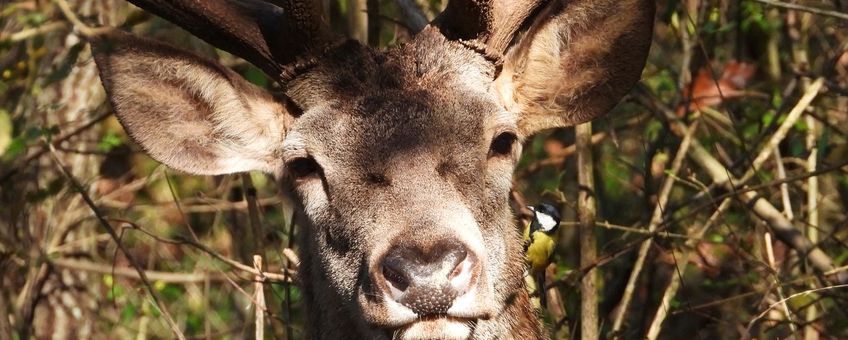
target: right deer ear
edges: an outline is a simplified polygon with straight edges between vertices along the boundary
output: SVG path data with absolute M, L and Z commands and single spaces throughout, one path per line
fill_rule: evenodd
M 273 172 L 280 165 L 282 145 L 286 130 L 294 118 L 270 94 L 248 82 L 231 70 L 215 62 L 164 44 L 118 31 L 111 31 L 92 39 L 93 53 L 107 94 L 119 120 L 131 137 L 153 158 L 169 167 L 195 174 L 213 175 L 255 170 Z

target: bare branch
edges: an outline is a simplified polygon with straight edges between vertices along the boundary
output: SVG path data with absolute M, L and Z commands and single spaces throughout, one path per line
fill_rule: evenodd
M 750 332 L 751 329 L 756 322 L 761 319 L 772 309 L 783 304 L 784 303 L 789 300 L 796 297 L 808 295 L 816 292 L 837 289 L 844 288 L 848 288 L 848 284 L 840 284 L 814 289 L 812 289 L 797 293 L 791 295 L 776 302 L 772 304 L 761 313 L 754 318 L 748 323 L 747 330 Z
M 848 20 L 848 14 L 838 12 L 819 8 L 790 3 L 773 0 L 747 0 L 749 1 L 753 1 L 773 6 L 782 8 L 802 11 L 811 13 L 835 18 L 843 20 Z
M 109 266 L 93 262 L 66 258 L 59 258 L 48 261 L 53 265 L 65 268 L 84 271 L 101 274 L 117 276 L 133 279 L 140 280 L 142 276 L 135 270 L 130 268 Z M 209 281 L 224 281 L 223 276 L 203 272 L 185 273 L 168 272 L 145 270 L 145 275 L 151 280 L 177 284 L 198 283 Z
M 265 339 L 264 335 L 265 317 L 266 307 L 264 289 L 264 277 L 261 273 L 263 272 L 262 263 L 262 257 L 259 255 L 254 255 L 253 260 L 254 269 L 261 274 L 255 277 L 256 281 L 254 285 L 255 293 L 254 291 L 255 301 L 255 339 Z
M 594 232 L 596 212 L 593 157 L 592 152 L 592 123 L 585 123 L 575 126 L 575 143 L 577 155 L 578 184 L 580 188 L 578 195 L 578 218 L 581 225 L 579 230 L 580 248 L 580 268 L 586 268 L 597 261 L 597 242 Z M 591 269 L 584 274 L 581 280 L 581 318 L 580 322 L 582 339 L 591 340 L 599 338 L 598 321 L 598 270 Z

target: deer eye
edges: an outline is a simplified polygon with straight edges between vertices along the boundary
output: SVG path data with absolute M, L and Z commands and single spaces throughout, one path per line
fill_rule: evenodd
M 489 157 L 508 156 L 512 154 L 514 145 L 517 140 L 517 136 L 513 133 L 509 132 L 504 132 L 499 134 L 492 140 L 489 151 Z
M 320 167 L 316 161 L 311 157 L 299 157 L 288 162 L 287 165 L 289 172 L 294 179 L 301 179 L 316 175 L 320 171 Z

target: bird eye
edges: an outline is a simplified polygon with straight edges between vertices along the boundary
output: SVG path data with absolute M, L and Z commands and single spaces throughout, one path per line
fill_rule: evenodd
M 503 156 L 507 156 L 512 154 L 513 150 L 513 146 L 517 139 L 517 136 L 513 133 L 509 132 L 505 132 L 499 134 L 492 140 L 489 151 L 489 157 Z
M 289 172 L 294 179 L 301 179 L 315 175 L 320 171 L 320 167 L 316 161 L 311 157 L 301 157 L 289 161 L 287 165 Z

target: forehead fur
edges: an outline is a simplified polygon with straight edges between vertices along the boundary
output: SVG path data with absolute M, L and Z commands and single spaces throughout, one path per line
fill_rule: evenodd
M 352 41 L 328 53 L 313 69 L 291 81 L 287 89 L 287 95 L 306 112 L 298 121 L 295 128 L 312 149 L 338 161 L 345 154 L 358 156 L 357 165 L 378 164 L 399 155 L 415 155 L 415 148 L 426 148 L 427 152 L 445 155 L 458 155 L 461 150 L 484 142 L 484 126 L 487 118 L 501 111 L 495 99 L 487 90 L 495 68 L 480 55 L 458 43 L 446 40 L 436 29 L 425 29 L 410 43 L 385 51 L 376 51 Z

